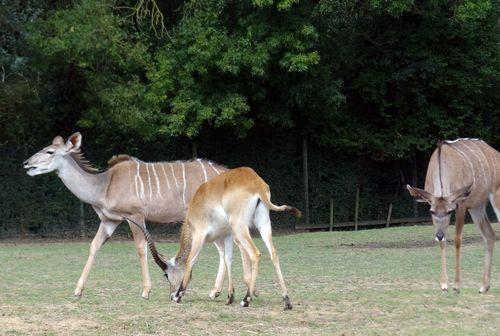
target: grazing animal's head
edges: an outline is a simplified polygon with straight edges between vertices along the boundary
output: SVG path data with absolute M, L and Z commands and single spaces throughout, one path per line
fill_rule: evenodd
M 70 136 L 65 143 L 61 136 L 56 136 L 50 145 L 36 153 L 27 160 L 23 162 L 23 167 L 27 170 L 27 174 L 31 176 L 53 172 L 59 170 L 62 164 L 65 156 L 72 155 L 81 158 L 80 149 L 82 138 L 81 134 L 78 132 Z M 86 167 L 86 168 L 90 169 L 92 168 Z
M 445 197 L 436 196 L 422 189 L 412 187 L 407 184 L 407 188 L 411 196 L 415 198 L 417 202 L 425 202 L 429 204 L 433 222 L 435 229 L 435 238 L 437 241 L 441 241 L 445 240 L 447 229 L 449 225 L 452 211 L 455 210 L 458 203 L 464 200 L 470 195 L 471 185 L 462 188 Z
M 167 260 L 163 254 L 159 253 L 153 240 L 151 235 L 145 226 L 141 225 L 130 219 L 126 218 L 128 220 L 133 223 L 141 229 L 145 237 L 153 258 L 156 263 L 162 270 L 169 283 L 170 287 L 170 297 L 172 300 L 176 293 L 176 292 L 180 286 L 184 276 L 185 270 L 185 265 L 181 263 L 176 263 L 174 258 Z

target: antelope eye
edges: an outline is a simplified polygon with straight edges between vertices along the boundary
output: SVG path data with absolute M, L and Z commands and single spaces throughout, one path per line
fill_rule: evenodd
M 452 212 L 452 210 L 448 210 L 450 211 L 447 211 L 447 215 L 450 215 Z
M 46 153 L 50 155 L 54 154 L 54 151 L 52 150 L 47 150 Z
M 434 215 L 437 213 L 433 210 L 430 210 L 431 214 Z

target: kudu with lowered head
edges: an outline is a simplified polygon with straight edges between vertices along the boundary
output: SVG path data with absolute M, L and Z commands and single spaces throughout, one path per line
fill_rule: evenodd
M 142 224 L 136 224 L 143 231 L 155 261 L 164 272 L 170 283 L 170 294 L 173 301 L 180 302 L 190 280 L 193 267 L 205 242 L 214 242 L 220 249 L 225 251 L 224 256 L 228 274 L 229 286 L 227 305 L 234 301 L 234 287 L 231 274 L 232 253 L 231 244 L 233 238 L 241 253 L 243 270 L 243 280 L 247 288 L 247 292 L 240 304 L 246 308 L 255 294 L 255 284 L 257 276 L 259 259 L 261 254 L 253 242 L 249 230 L 252 226 L 257 228 L 269 252 L 277 274 L 282 291 L 285 311 L 293 308 L 289 298 L 280 267 L 278 256 L 272 241 L 272 234 L 271 223 L 269 214 L 270 210 L 277 211 L 287 211 L 297 217 L 301 216 L 300 210 L 287 205 L 277 206 L 271 203 L 269 186 L 250 168 L 243 167 L 227 171 L 203 184 L 197 191 L 190 202 L 180 236 L 180 247 L 176 255 L 168 261 L 158 253 L 150 234 Z
M 469 211 L 473 220 L 480 232 L 485 244 L 485 253 L 483 280 L 479 291 L 483 293 L 489 290 L 493 249 L 495 240 L 495 233 L 488 219 L 486 212 L 486 205 L 489 200 L 492 205 L 498 220 L 500 220 L 500 153 L 481 140 L 464 138 L 451 141 L 444 141 L 439 143 L 437 148 L 432 155 L 429 163 L 425 183 L 425 190 L 407 186 L 410 193 L 417 201 L 429 203 L 435 230 L 435 239 L 439 242 L 441 249 L 441 289 L 446 292 L 448 288 L 448 280 L 446 266 L 445 250 L 447 229 L 449 225 L 451 213 L 455 210 L 456 221 L 455 228 L 456 266 L 454 290 L 459 292 L 461 283 L 460 267 L 459 263 L 463 228 L 466 212 Z
M 184 219 L 188 202 L 201 184 L 225 171 L 225 168 L 207 160 L 203 160 L 147 163 L 126 155 L 121 155 L 110 160 L 108 170 L 101 172 L 91 167 L 83 157 L 81 151 L 82 135 L 76 132 L 65 141 L 59 136 L 55 137 L 50 145 L 44 148 L 23 163 L 28 175 L 33 176 L 55 171 L 69 190 L 82 201 L 91 205 L 100 219 L 100 225 L 90 247 L 90 253 L 74 293 L 77 296 L 81 296 L 97 252 L 112 234 L 125 217 L 143 224 L 147 220 L 157 223 L 166 223 L 179 222 Z M 146 243 L 142 231 L 128 221 L 133 234 L 142 269 L 143 287 L 142 297 L 149 298 L 151 283 L 147 262 Z M 221 292 L 223 283 L 225 270 L 223 256 L 223 251 L 219 250 L 221 255 L 219 269 L 214 287 L 209 296 L 213 298 Z

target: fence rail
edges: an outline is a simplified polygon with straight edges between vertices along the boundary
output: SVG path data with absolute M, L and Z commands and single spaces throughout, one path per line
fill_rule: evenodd
M 373 220 L 359 221 L 357 224 L 358 227 L 368 227 L 379 226 L 400 225 L 412 224 L 425 223 L 429 223 L 433 220 L 429 217 L 423 217 L 413 218 L 395 218 L 390 220 L 388 225 L 387 220 Z M 302 225 L 296 225 L 295 228 L 296 230 L 315 231 L 327 230 L 343 228 L 356 228 L 356 221 L 351 221 L 349 222 L 334 223 L 333 225 L 327 224 L 319 224 L 306 226 Z

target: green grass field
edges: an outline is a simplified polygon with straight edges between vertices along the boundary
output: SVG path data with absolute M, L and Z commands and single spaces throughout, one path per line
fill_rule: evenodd
M 500 335 L 500 248 L 497 243 L 493 260 L 492 289 L 485 295 L 478 294 L 482 273 L 484 250 L 476 228 L 466 224 L 464 235 L 467 239 L 463 249 L 462 260 L 463 289 L 460 294 L 442 293 L 439 288 L 439 247 L 433 241 L 433 229 L 428 226 L 395 228 L 355 232 L 311 233 L 274 237 L 294 309 L 284 313 L 273 266 L 260 239 L 255 241 L 263 253 L 257 286 L 259 295 L 248 308 L 241 308 L 237 302 L 245 295 L 241 280 L 241 263 L 239 251 L 235 249 L 233 274 L 236 280 L 236 304 L 224 306 L 226 292 L 214 301 L 207 299 L 217 271 L 218 259 L 215 247 L 207 244 L 193 272 L 193 279 L 181 305 L 171 303 L 167 291 L 167 285 L 158 267 L 150 260 L 153 289 L 149 302 L 140 298 L 141 288 L 140 268 L 133 243 L 129 241 L 111 241 L 103 247 L 98 256 L 82 299 L 76 300 L 72 294 L 88 254 L 89 242 L 64 242 L 0 243 L 0 335 L 44 334 L 49 335 L 73 335 L 224 334 L 306 335 L 311 334 L 368 335 L 443 335 Z M 451 280 L 454 273 L 454 246 L 448 245 L 448 272 Z M 177 243 L 159 243 L 159 250 L 169 256 L 175 252 Z M 500 236 L 500 224 L 493 225 Z

